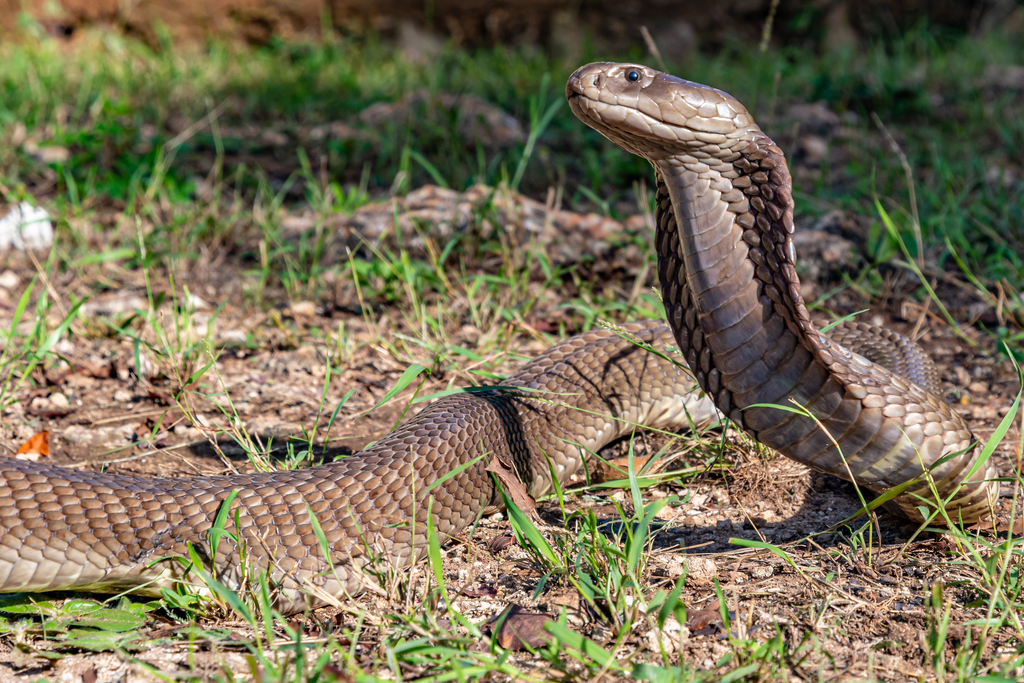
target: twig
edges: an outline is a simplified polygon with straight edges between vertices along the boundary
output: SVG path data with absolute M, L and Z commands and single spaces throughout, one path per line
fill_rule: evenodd
M 646 26 L 642 24 L 640 31 L 643 38 L 649 51 L 658 63 L 659 67 L 662 71 L 667 71 L 666 65 L 658 48 L 651 34 Z M 777 5 L 778 0 L 775 1 Z

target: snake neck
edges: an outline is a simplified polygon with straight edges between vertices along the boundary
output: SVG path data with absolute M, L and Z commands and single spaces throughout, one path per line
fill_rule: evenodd
M 776 397 L 772 386 L 762 387 L 798 348 L 815 344 L 820 336 L 809 320 L 794 265 L 792 181 L 782 151 L 760 131 L 755 129 L 733 161 L 712 166 L 707 160 L 683 154 L 651 161 L 657 176 L 657 244 L 660 280 L 670 321 L 681 348 L 701 387 L 714 397 L 720 409 L 742 426 L 742 407 Z M 763 380 L 752 385 L 751 377 Z
M 901 377 L 823 335 L 811 325 L 794 266 L 792 181 L 782 152 L 759 128 L 742 105 L 726 93 L 639 65 L 598 63 L 582 66 L 569 78 L 565 93 L 577 117 L 628 151 L 646 158 L 655 168 L 658 186 L 656 251 L 664 304 L 675 338 L 699 384 L 713 398 L 719 410 L 759 442 L 802 463 L 879 490 L 911 483 L 927 469 L 937 488 L 965 518 L 981 514 L 997 492 L 974 460 L 971 434 L 964 420 L 941 398 L 915 383 L 928 383 L 929 373 Z M 917 516 L 918 493 L 929 491 L 926 483 L 900 497 L 900 504 Z
M 905 480 L 920 468 L 917 453 L 924 453 L 928 462 L 969 446 L 970 433 L 953 411 L 929 394 L 825 337 L 811 324 L 795 270 L 791 179 L 782 151 L 759 130 L 727 165 L 714 166 L 683 154 L 653 161 L 658 184 L 656 245 L 664 302 L 675 337 L 700 386 L 712 397 L 719 410 L 760 442 L 817 469 L 883 489 Z M 910 403 L 947 429 L 948 443 L 933 438 L 916 417 L 901 421 Z M 815 418 L 792 412 L 794 404 Z

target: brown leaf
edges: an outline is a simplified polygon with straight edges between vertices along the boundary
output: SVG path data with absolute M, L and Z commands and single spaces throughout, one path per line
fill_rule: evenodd
M 351 683 L 355 680 L 347 671 L 333 664 L 326 664 L 321 671 L 326 681 L 336 681 L 339 683 Z
M 77 367 L 76 372 L 79 374 L 97 379 L 107 379 L 116 376 L 116 369 L 112 362 L 91 363 L 83 364 Z
M 44 430 L 30 437 L 18 450 L 15 457 L 19 459 L 31 461 L 37 461 L 40 457 L 44 457 L 50 455 L 49 446 L 49 432 Z
M 477 587 L 469 589 L 464 589 L 461 594 L 468 597 L 492 597 L 497 596 L 497 592 L 496 588 L 488 584 L 479 584 Z
M 1009 531 L 1015 536 L 1019 536 L 1024 534 L 1024 518 L 1019 518 L 1013 521 L 1012 525 L 1005 517 L 1000 519 L 988 519 L 977 523 L 969 528 L 972 530 L 1003 534 Z
M 880 578 L 878 574 L 874 569 L 860 561 L 855 561 L 854 565 L 856 569 L 857 573 L 877 581 Z
M 725 626 L 719 608 L 719 604 L 717 601 L 713 605 L 705 609 L 688 613 L 688 618 L 686 624 L 692 635 L 713 635 L 725 632 Z
M 159 405 L 174 405 L 174 398 L 171 391 L 152 386 L 148 386 L 147 389 L 147 393 L 149 398 Z
M 166 626 L 150 631 L 147 637 L 150 640 L 154 640 L 170 636 L 176 633 L 181 627 L 176 624 L 174 625 Z
M 485 471 L 493 472 L 497 477 L 505 492 L 520 510 L 534 521 L 539 523 L 539 518 L 536 513 L 534 499 L 530 496 L 526 487 L 511 468 L 501 461 L 498 456 L 493 456 Z
M 497 643 L 505 649 L 514 651 L 525 650 L 527 645 L 532 648 L 541 647 L 548 643 L 551 637 L 543 628 L 544 624 L 552 619 L 549 615 L 525 611 L 520 605 L 509 605 L 504 611 L 487 622 L 487 633 L 491 633 L 491 628 L 497 625 L 496 638 Z
M 64 382 L 74 371 L 72 367 L 66 367 L 62 368 L 52 368 L 45 372 L 45 378 L 48 385 L 53 386 L 58 386 Z
M 26 410 L 26 414 L 46 420 L 58 419 L 66 416 L 74 412 L 75 408 L 71 407 L 63 408 L 33 408 L 31 407 Z
M 496 553 L 501 551 L 510 546 L 514 542 L 514 538 L 510 535 L 506 534 L 501 534 L 490 539 L 487 544 L 488 549 L 492 552 Z
M 82 683 L 95 683 L 98 679 L 98 674 L 97 669 L 93 667 L 85 670 L 82 674 Z

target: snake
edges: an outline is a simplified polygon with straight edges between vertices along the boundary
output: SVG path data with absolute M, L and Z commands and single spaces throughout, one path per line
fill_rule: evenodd
M 913 518 L 939 507 L 956 520 L 976 521 L 990 510 L 998 494 L 995 469 L 982 463 L 979 444 L 962 418 L 941 398 L 934 365 L 916 344 L 897 332 L 847 320 L 823 334 L 811 323 L 795 269 L 792 186 L 784 155 L 737 100 L 723 92 L 638 65 L 601 63 L 583 66 L 568 79 L 566 94 L 575 116 L 619 146 L 650 161 L 657 181 L 655 240 L 659 281 L 667 318 L 592 330 L 559 342 L 497 385 L 443 395 L 363 451 L 322 465 L 292 470 L 180 478 L 121 475 L 7 458 L 0 465 L 0 593 L 70 590 L 155 595 L 182 587 L 202 593 L 266 586 L 275 607 L 285 613 L 344 601 L 367 590 L 379 592 L 386 578 L 426 556 L 430 542 L 449 543 L 504 502 L 498 475 L 517 478 L 534 498 L 578 479 L 588 454 L 643 427 L 678 430 L 707 424 L 724 417 L 762 444 L 813 468 L 879 493 L 896 492 L 892 502 Z

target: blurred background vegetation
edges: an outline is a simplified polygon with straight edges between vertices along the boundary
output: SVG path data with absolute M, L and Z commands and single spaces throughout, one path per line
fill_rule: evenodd
M 136 248 L 139 235 L 122 218 L 142 218 L 150 262 L 185 263 L 201 246 L 268 264 L 250 237 L 259 216 L 208 210 L 232 197 L 254 207 L 307 206 L 331 212 L 350 212 L 367 201 L 432 183 L 462 190 L 473 184 L 506 185 L 543 201 L 552 187 L 563 206 L 621 217 L 644 209 L 650 169 L 575 121 L 562 96 L 565 78 L 577 65 L 594 60 L 637 60 L 728 91 L 746 104 L 794 163 L 799 217 L 809 221 L 838 209 L 850 217 L 868 269 L 900 256 L 898 244 L 882 228 L 874 197 L 881 197 L 915 258 L 982 279 L 989 292 L 1002 287 L 1011 303 L 1024 282 L 1021 152 L 1024 148 L 1024 10 L 1016 1 L 724 0 L 717 2 L 502 0 L 389 1 L 177 0 L 158 3 L 0 0 L 0 36 L 0 193 L 9 203 L 23 197 L 54 203 L 70 236 L 69 264 L 91 249 Z

